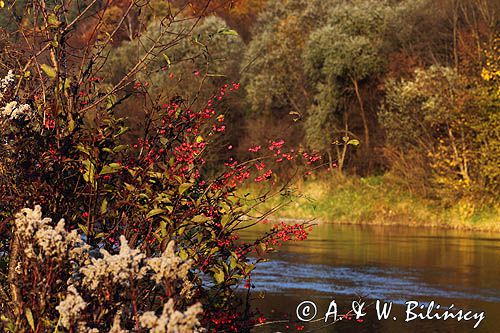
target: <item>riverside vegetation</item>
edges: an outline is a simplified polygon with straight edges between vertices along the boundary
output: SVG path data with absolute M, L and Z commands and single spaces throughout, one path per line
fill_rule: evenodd
M 462 1 L 362 1 L 329 3 L 324 1 L 284 1 L 273 3 L 258 16 L 255 29 L 244 56 L 251 65 L 243 75 L 253 119 L 249 133 L 255 137 L 280 126 L 287 120 L 299 126 L 289 126 L 291 140 L 315 149 L 321 153 L 331 172 L 304 179 L 303 188 L 306 196 L 293 204 L 282 214 L 294 218 L 319 218 L 329 222 L 427 225 L 488 230 L 498 230 L 499 214 L 500 136 L 499 71 L 500 51 L 498 3 L 487 1 L 473 3 Z M 289 199 L 282 196 L 274 202 L 284 203 Z
M 256 149 L 252 159 L 242 162 L 229 155 L 219 162 L 212 159 L 226 130 L 227 121 L 222 110 L 224 99 L 240 89 L 238 82 L 211 82 L 210 95 L 187 91 L 184 98 L 166 88 L 157 89 L 164 82 L 177 89 L 183 88 L 167 54 L 194 44 L 198 53 L 179 56 L 201 58 L 199 70 L 188 74 L 201 87 L 212 78 L 212 62 L 208 49 L 211 39 L 230 40 L 235 34 L 224 25 L 200 37 L 192 31 L 205 16 L 168 3 L 153 13 L 160 16 L 146 30 L 143 23 L 150 21 L 148 10 L 141 11 L 140 3 L 131 2 L 119 20 L 108 25 L 101 15 L 102 4 L 95 1 L 88 3 L 0 3 L 9 16 L 9 30 L 2 31 L 1 47 L 3 76 L 0 82 L 0 217 L 0 330 L 7 332 L 193 332 L 247 331 L 266 318 L 251 308 L 250 290 L 252 271 L 264 255 L 283 242 L 307 238 L 306 223 L 282 224 L 248 242 L 239 241 L 239 231 L 246 228 L 241 218 L 258 202 L 238 196 L 236 190 L 247 181 L 268 182 L 279 164 L 302 164 L 306 167 L 317 160 L 316 155 L 288 147 L 283 140 L 269 140 L 264 154 Z M 109 54 L 121 33 L 126 17 L 138 25 L 136 32 L 144 31 L 141 54 L 110 80 L 106 71 L 113 64 Z M 83 25 L 92 30 L 81 47 L 75 48 L 81 35 L 77 32 Z M 210 27 L 221 21 L 206 19 Z M 259 223 L 263 217 L 254 216 L 252 223 Z M 129 118 L 122 113 L 132 110 Z M 261 168 L 253 167 L 256 160 Z
M 284 196 L 274 196 L 259 209 L 281 207 L 270 219 L 287 219 L 291 221 L 309 220 L 318 223 L 329 223 L 375 225 L 399 225 L 415 227 L 431 227 L 496 232 L 500 231 L 498 206 L 492 205 L 477 206 L 477 204 L 468 200 L 462 200 L 452 203 L 445 203 L 437 199 L 423 197 L 418 193 L 413 192 L 389 175 L 380 176 L 360 177 L 346 177 L 337 175 L 333 177 L 329 176 L 326 180 L 321 178 L 306 181 L 295 185 L 291 192 L 296 195 Z M 242 193 L 259 193 L 260 189 L 253 186 L 243 189 Z
M 297 0 L 230 0 L 60 1 L 0 1 L 0 324 L 3 331 L 133 332 L 246 331 L 266 324 L 266 316 L 251 308 L 252 271 L 266 255 L 283 242 L 307 238 L 308 222 L 279 223 L 248 243 L 238 239 L 240 230 L 267 220 L 288 202 L 283 214 L 295 218 L 311 218 L 350 223 L 400 223 L 498 230 L 500 186 L 500 46 L 498 1 L 432 0 L 343 1 Z

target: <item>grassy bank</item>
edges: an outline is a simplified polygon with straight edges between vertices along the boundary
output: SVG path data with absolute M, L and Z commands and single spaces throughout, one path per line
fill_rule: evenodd
M 386 176 L 363 178 L 336 178 L 328 181 L 322 180 L 312 180 L 296 186 L 298 196 L 291 197 L 278 194 L 265 204 L 267 209 L 277 205 L 285 205 L 273 217 L 301 219 L 316 219 L 323 222 L 336 223 L 389 225 L 401 225 L 438 227 L 487 231 L 500 231 L 500 208 L 498 204 L 480 208 L 469 200 L 460 200 L 445 206 L 441 201 L 428 199 L 412 193 L 407 189 L 396 186 L 389 181 Z M 250 188 L 249 193 L 255 193 L 257 188 Z

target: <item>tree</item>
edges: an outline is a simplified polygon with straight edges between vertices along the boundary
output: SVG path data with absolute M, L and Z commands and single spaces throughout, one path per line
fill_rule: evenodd
M 380 113 L 381 120 L 387 132 L 389 144 L 405 152 L 417 151 L 427 162 L 435 185 L 439 188 L 452 190 L 453 196 L 468 194 L 477 191 L 484 194 L 485 191 L 498 192 L 498 163 L 499 157 L 497 143 L 499 139 L 498 132 L 498 100 L 488 98 L 483 86 L 459 74 L 455 70 L 448 67 L 433 66 L 425 70 L 417 70 L 412 80 L 391 81 L 387 85 L 387 96 Z M 491 168 L 492 163 L 496 163 L 496 167 Z
M 365 158 L 372 154 L 372 132 L 378 128 L 376 110 L 372 105 L 376 103 L 377 87 L 381 75 L 385 70 L 385 60 L 388 54 L 394 47 L 389 28 L 400 14 L 400 8 L 392 6 L 385 2 L 357 1 L 358 2 L 338 4 L 329 10 L 327 23 L 310 34 L 303 55 L 304 66 L 309 80 L 316 83 L 314 102 L 308 111 L 308 119 L 330 119 L 330 125 L 310 122 L 306 122 L 306 133 L 312 133 L 306 137 L 308 144 L 316 146 L 329 154 L 335 148 L 340 166 L 344 164 L 346 146 L 339 152 L 339 144 L 351 142 L 349 138 L 357 138 L 358 118 L 362 128 L 361 142 Z M 319 131 L 325 134 L 322 138 L 314 134 Z M 313 126 L 321 124 L 320 128 Z
M 237 30 L 246 42 L 251 37 L 250 32 L 256 17 L 265 7 L 268 1 L 269 0 L 213 0 L 209 2 L 207 7 L 207 1 L 199 0 L 181 0 L 177 1 L 180 5 L 188 5 L 193 14 L 196 14 L 205 11 L 207 15 L 216 15 L 224 19 L 233 29 Z
M 248 46 L 243 64 L 243 81 L 247 87 L 247 95 L 254 114 L 267 114 L 283 122 L 292 116 L 293 121 L 305 119 L 293 136 L 305 144 L 320 150 L 332 159 L 333 152 L 337 152 L 337 159 L 343 166 L 346 154 L 342 145 L 352 139 L 361 139 L 364 157 L 358 160 L 373 161 L 373 147 L 381 144 L 376 108 L 381 94 L 379 90 L 388 55 L 401 45 L 401 40 L 410 34 L 411 26 L 403 33 L 397 27 L 410 12 L 427 4 L 424 0 L 420 2 L 406 1 L 396 4 L 389 2 L 357 1 L 336 4 L 332 6 L 320 1 L 295 1 L 272 2 L 260 15 L 254 31 L 254 37 Z M 305 142 L 297 133 L 305 133 Z
M 270 2 L 267 8 L 260 15 L 255 25 L 254 37 L 247 47 L 242 64 L 242 81 L 246 88 L 247 98 L 253 112 L 258 115 L 278 119 L 285 124 L 293 124 L 293 120 L 305 116 L 305 111 L 311 100 L 309 83 L 303 70 L 303 62 L 301 56 L 308 34 L 324 21 L 322 10 L 326 10 L 326 5 L 321 1 L 292 0 L 283 2 Z M 291 133 L 292 139 L 295 143 L 300 137 L 300 131 L 296 130 Z
M 371 41 L 363 36 L 348 36 L 338 28 L 331 26 L 327 26 L 314 32 L 311 36 L 305 53 L 306 63 L 306 68 L 316 82 L 321 82 L 318 88 L 317 102 L 321 111 L 330 113 L 335 99 L 342 98 L 349 100 L 350 96 L 349 92 L 355 95 L 358 103 L 360 116 L 362 120 L 364 136 L 364 144 L 368 149 L 370 145 L 370 133 L 366 111 L 360 89 L 360 82 L 381 73 L 383 66 L 383 61 Z M 339 103 L 336 105 L 345 105 L 348 103 Z M 323 92 L 324 88 L 330 91 Z
M 228 28 L 224 20 L 214 16 L 205 17 L 191 32 L 189 22 L 180 21 L 172 24 L 169 28 L 164 27 L 161 20 L 152 20 L 140 36 L 131 41 L 125 41 L 118 47 L 110 49 L 109 57 L 102 71 L 103 75 L 111 78 L 111 83 L 117 83 L 120 78 L 131 69 L 137 61 L 146 55 L 150 60 L 148 67 L 133 78 L 140 82 L 155 99 L 159 94 L 168 95 L 182 95 L 186 99 L 192 100 L 196 98 L 204 103 L 218 88 L 222 82 L 236 79 L 238 75 L 234 71 L 241 58 L 241 52 L 243 44 L 238 34 Z M 166 52 L 152 51 L 150 55 L 146 54 L 155 41 L 159 45 L 167 45 L 176 40 L 171 37 L 178 34 L 189 34 L 173 46 Z
M 142 103 L 163 98 L 167 96 L 173 97 L 178 96 L 191 103 L 193 107 L 200 107 L 216 93 L 226 82 L 237 82 L 239 78 L 237 70 L 242 56 L 243 44 L 240 36 L 234 31 L 228 28 L 224 20 L 215 16 L 209 16 L 202 19 L 191 33 L 189 21 L 180 20 L 167 27 L 163 26 L 161 19 L 152 19 L 139 37 L 129 41 L 124 41 L 117 47 L 110 48 L 106 64 L 99 75 L 109 79 L 109 83 L 116 84 L 144 55 L 148 58 L 149 66 L 132 77 L 145 93 L 145 99 L 127 99 L 117 108 L 120 113 L 127 116 L 130 122 L 140 123 L 144 121 L 144 115 L 140 112 Z M 237 97 L 230 96 L 225 98 L 221 107 L 226 110 L 225 115 L 228 121 L 239 118 L 243 111 Z M 170 48 L 166 53 L 154 49 L 148 57 L 147 53 L 153 44 L 168 45 L 173 42 L 172 36 L 179 33 L 188 35 Z M 241 127 L 235 126 L 227 131 L 224 142 L 231 140 L 235 143 L 241 134 Z M 212 159 L 219 162 L 220 152 L 213 152 Z M 132 94 L 138 91 L 129 86 L 128 91 Z M 142 133 L 131 133 L 137 137 Z M 152 17 L 146 13 L 146 17 Z

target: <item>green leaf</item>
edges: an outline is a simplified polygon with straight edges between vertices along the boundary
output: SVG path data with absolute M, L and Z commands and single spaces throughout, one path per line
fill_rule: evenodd
M 129 131 L 129 127 L 121 127 L 119 131 L 114 135 L 114 138 L 116 138 L 120 136 Z
M 156 209 L 152 209 L 146 216 L 146 218 L 149 218 L 163 213 L 167 211 L 166 210 L 158 208 L 154 208 Z
M 176 233 L 179 235 L 183 235 L 186 230 L 185 227 L 179 227 L 181 228 L 177 228 Z
M 167 233 L 167 223 L 164 221 L 160 221 L 160 232 L 162 237 L 166 237 Z
M 41 67 L 42 69 L 46 74 L 48 76 L 51 78 L 55 78 L 56 76 L 56 70 L 52 67 L 46 64 L 42 64 Z
M 50 14 L 47 19 L 48 24 L 54 27 L 59 27 L 61 24 L 62 23 L 58 20 L 56 15 L 54 14 Z
M 225 215 L 221 218 L 221 225 L 224 227 L 231 221 L 232 217 L 231 215 L 227 214 Z
M 224 280 L 225 274 L 224 276 L 224 272 L 221 269 L 217 268 L 215 268 L 214 271 L 214 278 L 217 283 L 217 284 L 221 284 Z
M 99 174 L 102 175 L 110 174 L 118 172 L 122 167 L 120 164 L 116 163 L 112 163 L 108 165 L 106 165 L 104 166 Z
M 85 168 L 85 172 L 83 176 L 85 181 L 89 183 L 95 188 L 96 186 L 96 179 L 95 181 L 96 172 L 94 164 L 89 160 L 88 160 L 81 161 Z
M 192 218 L 192 219 L 193 222 L 198 223 L 202 223 L 210 220 L 212 219 L 203 215 L 197 215 Z
M 235 35 L 235 36 L 239 35 L 237 31 L 232 29 L 226 28 L 220 28 L 217 32 L 217 33 L 227 35 Z
M 68 129 L 70 133 L 74 131 L 75 127 L 75 122 L 71 116 L 70 115 L 69 120 Z
M 178 190 L 181 195 L 193 185 L 192 183 L 184 183 L 180 185 Z
M 231 256 L 230 259 L 230 268 L 233 269 L 237 266 L 237 259 L 233 256 Z
M 128 148 L 130 146 L 128 145 L 119 145 L 113 148 L 113 152 L 116 152 L 114 153 L 122 151 Z
M 163 204 L 170 203 L 171 203 L 171 201 L 170 196 L 165 193 L 161 193 L 155 198 L 155 202 L 156 201 Z
M 100 210 L 103 215 L 107 210 L 108 204 L 108 200 L 107 202 L 106 198 L 104 198 L 101 204 L 101 206 Z
M 79 144 L 79 145 L 76 146 L 76 149 L 84 153 L 89 156 L 90 156 L 90 151 L 88 147 L 83 146 Z
M 267 247 L 266 243 L 260 243 L 259 246 L 262 253 L 266 253 L 267 249 Z
M 179 252 L 179 256 L 183 261 L 184 259 L 184 261 L 188 259 L 188 254 L 184 248 L 182 248 Z
M 81 229 L 84 234 L 88 234 L 88 230 L 87 227 L 81 224 L 78 224 L 79 228 Z
M 148 175 L 152 178 L 154 179 L 158 179 L 160 180 L 164 178 L 163 174 L 160 172 L 156 172 L 150 171 L 149 173 L 148 171 Z M 162 193 L 157 197 L 162 197 L 163 195 L 163 193 Z
M 25 314 L 28 322 L 32 330 L 35 331 L 35 325 L 33 316 L 32 312 L 30 308 L 26 308 L 26 310 Z
M 245 267 L 244 271 L 247 276 L 255 267 L 255 265 L 253 264 L 248 265 L 247 267 Z
M 213 247 L 210 251 L 210 256 L 215 254 L 216 253 L 220 251 L 220 248 L 216 246 L 217 247 Z
M 114 169 L 118 168 L 122 168 L 121 164 L 117 163 L 110 163 L 109 166 Z

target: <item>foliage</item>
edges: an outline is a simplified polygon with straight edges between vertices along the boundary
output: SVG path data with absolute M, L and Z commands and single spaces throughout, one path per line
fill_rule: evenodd
M 285 106 L 290 106 L 291 110 L 301 113 L 308 100 L 308 90 L 303 72 L 301 55 L 305 44 L 308 33 L 320 25 L 323 20 L 321 9 L 326 9 L 326 5 L 319 1 L 309 1 L 295 0 L 282 3 L 270 3 L 267 9 L 260 16 L 255 27 L 255 35 L 247 48 L 243 62 L 243 75 L 242 79 L 245 84 L 249 102 L 253 110 L 263 113 L 276 112 Z
M 500 36 L 496 36 L 491 45 L 491 49 L 484 50 L 486 60 L 485 65 L 482 69 L 481 76 L 484 80 L 491 84 L 493 90 L 493 94 L 500 98 Z M 495 92 L 495 86 L 497 89 Z
M 75 50 L 67 41 L 72 39 L 72 26 L 85 19 L 85 14 L 70 22 L 59 5 L 38 7 L 36 3 L 30 3 L 51 19 L 39 22 L 34 19 L 11 34 L 10 39 L 15 43 L 18 33 L 37 35 L 26 49 L 23 43 L 15 44 L 4 52 L 23 50 L 26 54 L 1 80 L 1 140 L 0 209 L 2 216 L 1 254 L 2 279 L 2 310 L 8 320 L 2 323 L 22 331 L 45 331 L 54 325 L 54 307 L 67 291 L 67 287 L 51 269 L 61 272 L 73 272 L 72 261 L 27 263 L 20 274 L 15 273 L 16 263 L 24 257 L 19 249 L 13 217 L 24 207 L 38 205 L 55 219 L 65 218 L 64 228 L 58 225 L 55 230 L 76 230 L 90 248 L 106 250 L 113 256 L 125 249 L 124 236 L 131 251 L 140 251 L 144 256 L 155 257 L 166 251 L 171 241 L 175 241 L 175 253 L 183 260 L 190 259 L 189 279 L 193 284 L 194 301 L 200 301 L 204 309 L 201 325 L 209 331 L 248 330 L 253 322 L 248 302 L 244 303 L 237 292 L 243 280 L 249 281 L 256 262 L 249 254 L 257 255 L 257 262 L 263 253 L 272 251 L 276 242 L 306 237 L 303 223 L 291 226 L 281 224 L 252 243 L 238 241 L 238 231 L 245 227 L 242 220 L 251 209 L 245 205 L 265 201 L 265 196 L 253 203 L 239 197 L 235 191 L 244 181 L 275 182 L 274 166 L 300 159 L 311 165 L 318 157 L 288 148 L 283 140 L 270 141 L 263 149 L 252 148 L 253 159 L 240 163 L 228 154 L 214 177 L 205 172 L 205 163 L 209 149 L 225 131 L 227 120 L 218 110 L 225 97 L 239 90 L 240 85 L 235 82 L 218 87 L 208 98 L 195 104 L 181 95 L 154 94 L 148 90 L 146 79 L 154 78 L 153 72 L 169 65 L 166 57 L 193 57 L 201 53 L 188 51 L 187 45 L 202 40 L 191 32 L 199 21 L 180 14 L 167 17 L 142 57 L 127 57 L 137 62 L 126 66 L 119 77 L 109 81 L 100 75 L 108 60 L 106 53 L 112 43 L 113 33 L 103 39 L 97 38 L 98 30 L 85 46 Z M 126 294 L 109 300 L 132 302 L 136 325 L 138 316 L 154 310 L 162 319 L 173 310 L 166 298 L 134 308 L 134 297 L 144 297 L 149 282 L 141 280 L 137 295 Z M 134 104 L 143 115 L 144 122 L 127 123 L 127 118 L 118 116 L 117 107 L 129 98 L 143 102 Z M 42 283 L 50 285 L 41 301 L 33 302 L 38 296 L 37 284 L 25 285 L 29 277 L 49 272 Z M 203 22 L 210 32 L 220 21 L 210 18 Z M 126 136 L 128 131 L 142 134 L 132 144 Z M 224 41 L 229 31 L 222 30 L 214 39 Z M 177 30 L 174 23 L 181 18 L 186 29 Z M 207 57 L 203 61 L 211 71 L 212 58 Z M 85 290 L 80 290 L 84 302 L 90 302 Z M 256 216 L 248 222 L 257 223 L 264 217 Z M 88 310 L 81 316 L 88 319 L 92 311 Z M 118 309 L 120 304 L 109 305 L 105 308 Z M 112 290 L 102 291 L 105 299 Z M 81 10 L 91 10 L 94 2 Z M 125 10 L 120 22 L 128 18 Z M 73 299 L 80 300 L 72 290 Z
M 287 202 L 291 191 L 280 184 L 279 170 L 302 177 L 310 174 L 309 169 L 328 156 L 329 167 L 367 175 L 388 171 L 409 193 L 432 194 L 438 207 L 451 206 L 467 218 L 475 216 L 476 203 L 483 201 L 494 207 L 498 204 L 500 140 L 498 57 L 498 21 L 495 1 L 378 1 L 358 0 L 332 3 L 317 0 L 185 1 L 41 2 L 25 1 L 1 2 L 0 67 L 0 293 L 4 330 L 43 331 L 58 325 L 56 307 L 67 298 L 100 307 L 86 286 L 76 285 L 68 292 L 67 275 L 91 266 L 68 259 L 57 262 L 45 259 L 39 239 L 22 239 L 16 228 L 16 216 L 22 208 L 40 205 L 46 214 L 65 223 L 45 230 L 56 239 L 69 237 L 90 247 L 94 259 L 108 262 L 127 249 L 143 258 L 157 258 L 167 250 L 190 263 L 187 275 L 194 293 L 191 301 L 176 299 L 174 304 L 145 292 L 158 287 L 144 277 L 135 288 L 118 293 L 111 283 L 98 293 L 109 300 L 102 329 L 109 329 L 122 302 L 123 327 L 137 329 L 138 317 L 147 314 L 152 321 L 164 320 L 175 308 L 182 312 L 198 301 L 204 306 L 200 324 L 209 331 L 249 330 L 255 322 L 248 300 L 241 297 L 242 281 L 250 287 L 252 271 L 265 254 L 283 241 L 306 237 L 305 226 L 280 224 L 249 244 L 238 240 L 238 231 L 262 220 L 278 207 L 259 207 L 271 194 Z M 391 215 L 391 205 L 400 192 L 381 191 L 389 197 L 380 210 L 364 198 L 380 197 L 379 177 L 352 183 L 348 189 L 326 199 L 322 209 L 361 221 Z M 237 190 L 249 182 L 270 185 L 254 199 Z M 397 202 L 400 213 L 413 204 L 422 218 L 433 215 L 412 200 Z M 30 262 L 19 246 L 27 248 L 35 243 L 38 259 Z M 134 311 L 133 297 L 151 300 Z M 177 284 L 156 289 L 168 294 Z M 82 320 L 97 326 L 82 309 Z M 318 149 L 321 155 L 308 153 L 303 147 Z M 241 72 L 245 91 L 242 95 L 238 78 Z M 331 183 L 343 174 L 329 175 Z M 382 149 L 387 160 L 381 163 Z M 17 262 L 24 268 L 16 272 Z
M 378 127 L 376 111 L 379 84 L 386 68 L 386 60 L 389 54 L 398 48 L 406 38 L 413 38 L 407 30 L 399 28 L 400 23 L 407 19 L 408 13 L 425 7 L 427 2 L 414 2 L 404 1 L 396 5 L 391 2 L 358 1 L 337 3 L 333 6 L 320 1 L 297 1 L 271 2 L 258 18 L 253 37 L 245 53 L 242 79 L 245 84 L 248 100 L 254 113 L 269 118 L 273 117 L 289 123 L 297 121 L 296 129 L 291 135 L 296 140 L 329 156 L 331 168 L 336 164 L 342 168 L 346 160 L 354 161 L 353 157 L 363 155 L 365 160 L 372 154 L 370 139 L 378 134 Z M 361 144 L 363 154 L 354 154 L 354 150 L 347 148 L 346 143 L 352 140 Z M 296 133 L 305 134 L 303 139 Z M 333 152 L 337 155 L 334 164 Z
M 264 9 L 268 0 L 247 0 L 243 1 L 239 0 L 213 0 L 209 2 L 201 0 L 179 0 L 181 4 L 189 3 L 191 11 L 195 14 L 205 12 L 210 15 L 214 14 L 221 17 L 225 20 L 247 41 L 249 37 L 251 28 L 255 21 L 256 16 Z
M 140 59 L 144 57 L 155 43 L 159 46 L 175 42 L 170 34 L 189 34 L 189 38 L 183 38 L 166 52 L 159 52 L 155 50 L 150 56 L 152 60 L 148 69 L 137 74 L 136 80 L 141 83 L 154 100 L 160 93 L 164 96 L 182 95 L 184 99 L 191 101 L 198 97 L 202 104 L 208 99 L 224 80 L 235 78 L 231 71 L 239 61 L 241 50 L 243 46 L 241 39 L 237 34 L 230 33 L 224 20 L 214 16 L 210 16 L 205 18 L 190 31 L 190 21 L 184 21 L 174 22 L 168 29 L 169 33 L 165 34 L 166 29 L 160 19 L 152 20 L 139 37 L 129 41 L 125 41 L 118 47 L 110 49 L 109 57 L 102 71 L 102 76 L 107 77 L 112 84 L 116 84 Z
M 359 99 L 361 114 L 365 128 L 364 143 L 369 144 L 369 131 L 363 102 L 359 90 L 359 82 L 368 78 L 380 72 L 383 66 L 381 57 L 370 40 L 364 36 L 348 36 L 343 29 L 335 26 L 325 26 L 311 34 L 304 56 L 306 69 L 314 81 L 318 82 L 316 89 L 315 102 L 308 112 L 309 116 L 306 128 L 308 143 L 323 150 L 329 151 L 333 141 L 343 134 L 346 138 L 350 135 L 347 130 L 349 113 L 349 100 L 355 93 Z M 333 120 L 326 122 L 315 122 L 310 121 L 319 117 Z M 318 137 L 317 133 L 325 133 L 329 133 L 323 137 Z M 319 124 L 322 127 L 313 126 Z
M 484 112 L 484 119 L 473 123 L 472 127 L 478 134 L 476 138 L 476 143 L 479 147 L 480 174 L 483 179 L 485 179 L 488 185 L 486 189 L 494 196 L 500 193 L 500 89 L 500 38 L 496 37 L 493 41 L 490 50 L 486 50 L 486 64 L 481 73 L 483 81 L 479 83 L 481 88 L 476 90 L 479 101 L 479 108 Z
M 480 86 L 472 87 L 470 81 L 451 68 L 434 66 L 426 70 L 417 70 L 412 80 L 393 81 L 388 83 L 386 101 L 381 110 L 380 117 L 387 131 L 390 144 L 405 151 L 416 151 L 427 158 L 428 165 L 433 172 L 433 180 L 440 185 L 452 190 L 457 194 L 480 188 L 486 188 L 493 193 L 498 190 L 498 168 L 491 169 L 492 162 L 498 166 L 499 155 L 495 146 L 499 139 L 495 118 L 498 114 L 498 100 L 489 98 L 484 92 L 484 88 Z M 490 170 L 486 173 L 483 167 L 490 165 Z
M 302 140 L 302 130 L 296 123 L 305 116 L 305 110 L 311 99 L 310 90 L 310 85 L 303 70 L 302 54 L 308 33 L 320 25 L 324 20 L 324 12 L 328 6 L 324 1 L 313 1 L 293 0 L 281 2 L 269 2 L 265 10 L 261 12 L 254 26 L 253 38 L 247 46 L 241 67 L 242 75 L 242 82 L 245 86 L 246 98 L 252 111 L 249 128 L 249 140 L 254 140 L 263 135 L 274 135 L 273 127 L 267 125 L 278 123 L 284 138 L 294 144 L 299 144 Z M 265 120 L 260 123 L 259 119 Z
M 215 16 L 204 17 L 191 31 L 190 21 L 182 20 L 174 22 L 168 27 L 163 26 L 161 17 L 152 18 L 140 36 L 129 41 L 124 41 L 117 47 L 110 48 L 108 59 L 98 75 L 107 79 L 108 84 L 116 84 L 144 56 L 151 59 L 148 67 L 134 75 L 137 85 L 141 86 L 145 99 L 126 99 L 117 108 L 118 114 L 128 117 L 127 124 L 140 122 L 145 119 L 141 110 L 143 102 L 168 98 L 189 101 L 192 107 L 201 108 L 206 102 L 220 87 L 230 80 L 235 81 L 239 76 L 236 70 L 241 59 L 243 44 L 240 37 L 235 31 L 228 28 L 225 21 Z M 216 165 L 221 163 L 220 155 L 226 154 L 225 149 L 219 149 L 219 145 L 235 143 L 242 126 L 232 121 L 241 118 L 243 110 L 239 96 L 236 92 L 217 102 L 227 121 L 235 124 L 228 128 L 217 146 L 210 147 L 211 150 L 207 157 L 212 169 L 216 169 Z M 179 33 L 188 34 L 176 43 L 171 35 Z M 161 45 L 170 45 L 168 52 L 160 52 Z M 158 47 L 147 55 L 155 43 Z M 141 136 L 141 132 L 131 132 L 132 135 Z M 128 91 L 134 91 L 131 86 Z M 156 15 L 162 11 L 158 10 Z

